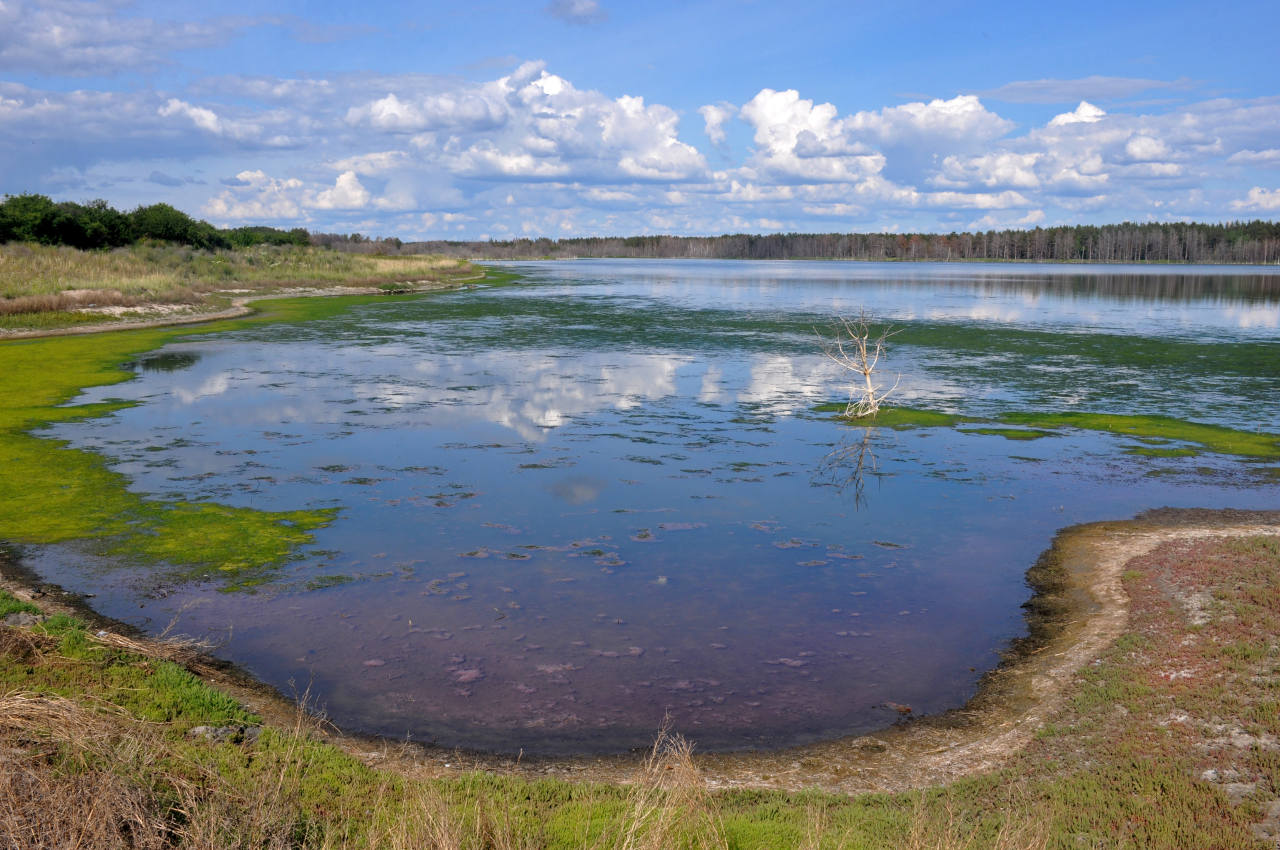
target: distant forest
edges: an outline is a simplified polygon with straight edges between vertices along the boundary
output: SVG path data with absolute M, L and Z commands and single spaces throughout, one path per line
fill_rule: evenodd
M 1174 223 L 1060 227 L 945 234 L 828 233 L 824 234 L 739 234 L 708 237 L 655 236 L 524 239 L 508 241 L 429 241 L 371 240 L 358 235 L 312 234 L 312 242 L 341 250 L 374 253 L 434 253 L 477 259 L 661 258 L 756 259 L 950 260 L 1220 263 L 1272 264 L 1280 262 L 1280 222 L 1257 221 L 1220 224 Z
M 377 254 L 435 254 L 478 259 L 653 258 L 762 259 L 943 260 L 1238 263 L 1280 264 L 1280 222 L 1257 221 L 1216 224 L 1181 223 L 1075 226 L 944 234 L 915 233 L 739 234 L 706 237 L 654 236 L 523 239 L 507 241 L 403 241 L 397 238 L 371 238 L 361 234 L 311 233 L 301 227 L 286 230 L 263 225 L 220 229 L 160 202 L 122 213 L 101 200 L 84 203 L 56 202 L 41 194 L 6 195 L 0 203 L 0 242 L 34 242 L 88 249 L 111 249 L 148 239 L 175 242 L 201 249 L 245 247 L 261 244 L 310 245 L 347 252 Z
M 167 204 L 159 203 L 121 213 L 101 199 L 85 203 L 55 202 L 46 196 L 34 194 L 6 195 L 0 203 L 0 245 L 9 242 L 32 242 L 51 245 L 65 245 L 86 250 L 119 248 L 149 239 L 188 245 L 200 249 L 224 249 L 262 244 L 290 244 L 304 246 L 310 244 L 310 235 L 305 229 L 297 228 L 288 231 L 263 226 L 220 229 L 204 221 L 197 220 Z

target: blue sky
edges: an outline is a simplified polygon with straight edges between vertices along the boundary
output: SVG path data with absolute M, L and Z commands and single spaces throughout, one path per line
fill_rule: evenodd
M 1213 12 L 1200 3 L 969 4 L 825 2 L 560 0 L 398 3 L 266 2 L 250 7 L 206 3 L 0 0 L 0 193 L 39 192 L 70 201 L 103 197 L 120 208 L 163 200 L 221 225 L 260 223 L 415 239 L 791 231 L 945 231 L 1130 220 L 1275 219 L 1280 213 L 1280 25 L 1273 3 L 1240 2 Z

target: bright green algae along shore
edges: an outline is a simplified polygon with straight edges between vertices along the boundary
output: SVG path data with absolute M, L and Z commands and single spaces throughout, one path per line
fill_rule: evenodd
M 1030 413 L 1008 413 L 1000 417 L 1002 422 L 1035 428 L 1048 429 L 1068 427 L 1115 433 L 1140 438 L 1156 438 L 1197 444 L 1211 452 L 1250 458 L 1267 459 L 1280 458 L 1280 435 L 1245 431 L 1162 416 L 1101 414 L 1082 412 L 1068 412 L 1052 414 Z M 1171 449 L 1158 453 L 1157 456 L 1174 456 Z
M 52 544 L 86 540 L 101 555 L 124 557 L 145 563 L 163 563 L 185 572 L 215 572 L 234 586 L 251 585 L 256 574 L 284 563 L 298 548 L 314 539 L 311 532 L 330 523 L 337 514 L 333 509 L 271 512 L 211 503 L 158 500 L 128 491 L 128 479 L 110 469 L 106 459 L 95 453 L 69 448 L 65 442 L 40 436 L 40 429 L 56 422 L 106 415 L 126 404 L 69 404 L 82 389 L 130 380 L 129 362 L 176 339 L 230 329 L 247 323 L 302 321 L 333 315 L 357 304 L 410 296 L 343 296 L 273 299 L 252 317 L 178 328 L 111 331 L 97 334 L 17 340 L 0 343 L 0 372 L 4 374 L 0 410 L 0 539 L 26 544 Z
M 1012 412 L 1001 414 L 993 421 L 907 407 L 884 407 L 876 415 L 862 419 L 837 417 L 851 425 L 900 429 L 932 427 L 951 427 L 966 424 L 983 425 L 983 427 L 957 428 L 961 433 L 1004 437 L 1015 440 L 1029 440 L 1055 436 L 1064 427 L 1120 434 L 1155 445 L 1151 447 L 1140 446 L 1127 449 L 1128 453 L 1156 457 L 1185 457 L 1197 454 L 1197 449 L 1162 445 L 1168 442 L 1190 443 L 1199 446 L 1200 450 L 1258 460 L 1280 459 L 1280 435 L 1248 431 L 1155 415 L 1127 415 L 1081 412 L 1048 413 Z M 842 413 L 845 403 L 827 403 L 811 408 L 816 413 Z

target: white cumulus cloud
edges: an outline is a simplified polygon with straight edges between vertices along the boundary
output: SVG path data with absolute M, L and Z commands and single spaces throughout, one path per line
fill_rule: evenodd
M 1166 160 L 1170 155 L 1169 147 L 1162 140 L 1154 138 L 1148 135 L 1135 135 L 1128 140 L 1125 145 L 1125 153 L 1132 160 L 1138 162 L 1153 162 Z
M 1280 189 L 1269 190 L 1256 186 L 1250 189 L 1246 197 L 1231 202 L 1231 208 L 1236 210 L 1265 211 L 1271 212 L 1280 210 Z
M 1272 148 L 1263 150 L 1240 150 L 1228 157 L 1227 161 L 1233 164 L 1256 165 L 1271 167 L 1280 166 L 1280 149 Z
M 236 190 L 228 189 L 211 199 L 203 208 L 203 212 L 216 220 L 229 221 L 258 220 L 296 220 L 302 215 L 302 208 L 299 200 L 303 189 L 302 181 L 295 179 L 275 179 L 260 170 L 244 170 L 234 176 L 240 187 Z
M 932 181 L 938 185 L 958 187 L 977 185 L 992 187 L 1036 188 L 1042 183 L 1035 170 L 1036 163 L 1044 156 L 1041 152 L 1023 153 L 1002 152 L 971 157 L 947 156 L 943 161 L 939 175 Z
M 707 137 L 713 144 L 720 145 L 726 141 L 726 134 L 724 126 L 737 112 L 737 108 L 727 103 L 702 105 L 698 111 L 705 121 L 704 126 Z
M 1106 116 L 1106 112 L 1100 108 L 1086 101 L 1082 100 L 1074 111 L 1057 115 L 1049 122 L 1049 126 L 1061 126 L 1080 123 L 1095 123 Z
M 913 102 L 876 111 L 860 111 L 849 118 L 848 125 L 853 132 L 869 137 L 883 144 L 907 142 L 924 137 L 940 137 L 954 139 L 988 140 L 1000 137 L 1014 128 L 1014 123 L 985 108 L 976 95 L 961 95 L 948 100 L 936 99 L 927 102 Z
M 801 97 L 796 90 L 777 91 L 765 88 L 741 108 L 741 117 L 754 128 L 755 162 L 762 171 L 784 179 L 818 182 L 853 182 L 879 172 L 884 164 L 884 158 L 853 138 L 831 103 L 817 104 Z
M 334 187 L 318 192 L 310 206 L 316 209 L 358 209 L 367 206 L 371 199 L 370 193 L 360 182 L 355 171 L 345 171 L 337 177 Z
M 393 150 L 362 154 L 344 158 L 331 163 L 330 167 L 340 172 L 351 171 L 361 175 L 378 175 L 411 165 L 410 157 L 403 151 Z

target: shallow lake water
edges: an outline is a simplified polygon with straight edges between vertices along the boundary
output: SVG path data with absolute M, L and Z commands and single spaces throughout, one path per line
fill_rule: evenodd
M 923 715 L 963 705 L 1012 640 L 1024 634 L 1025 573 L 1061 527 L 1166 506 L 1277 508 L 1277 464 L 1203 452 L 1186 458 L 1131 454 L 1148 445 L 1120 435 L 1069 429 L 1032 441 L 952 427 L 899 430 L 850 426 L 812 408 L 847 397 L 849 378 L 822 355 L 818 337 L 834 317 L 866 309 L 901 329 L 882 368 L 899 404 L 984 418 L 1016 410 L 1161 414 L 1249 430 L 1280 432 L 1280 276 L 1260 269 L 701 261 L 513 263 L 519 282 L 357 306 L 338 317 L 188 338 L 140 359 L 135 380 L 86 392 L 78 402 L 120 397 L 141 403 L 107 417 L 56 426 L 48 435 L 106 454 L 138 493 L 275 510 L 337 506 L 338 520 L 251 591 L 228 592 L 215 580 L 179 580 L 160 568 L 96 561 L 72 546 L 28 549 L 28 566 L 93 600 L 100 611 L 157 632 L 176 618 L 176 631 L 215 639 L 219 653 L 285 691 L 307 692 L 339 726 L 452 746 L 525 753 L 607 753 L 646 745 L 666 717 L 702 749 L 774 748 L 871 730 L 899 719 L 898 705 Z

